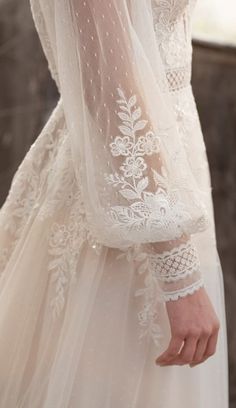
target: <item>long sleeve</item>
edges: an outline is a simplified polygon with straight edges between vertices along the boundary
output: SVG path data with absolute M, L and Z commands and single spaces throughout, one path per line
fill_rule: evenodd
M 191 241 L 191 235 L 206 229 L 208 222 L 200 190 L 190 168 L 177 128 L 164 83 L 160 57 L 154 44 L 154 37 L 151 27 L 151 14 L 146 2 L 141 1 L 139 5 L 131 0 L 115 0 L 107 2 L 96 0 L 58 0 L 55 4 L 55 26 L 57 47 L 56 52 L 59 84 L 67 123 L 71 138 L 71 146 L 76 174 L 82 189 L 88 223 L 92 232 L 102 244 L 115 248 L 124 249 L 139 244 L 146 245 L 150 268 L 156 276 L 167 299 L 174 299 L 184 286 L 199 285 L 201 280 L 197 253 Z M 146 27 L 146 37 L 142 31 Z

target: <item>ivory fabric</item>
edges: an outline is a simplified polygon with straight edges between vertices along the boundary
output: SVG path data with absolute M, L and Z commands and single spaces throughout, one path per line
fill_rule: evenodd
M 228 404 L 227 375 L 227 350 L 222 272 L 217 250 L 210 178 L 205 146 L 191 84 L 191 25 L 195 1 L 191 0 L 31 0 L 32 14 L 48 63 L 51 74 L 57 85 L 60 95 L 57 106 L 15 173 L 8 196 L 0 212 L 0 407 L 15 408 L 184 408 L 226 408 Z M 170 339 L 170 329 L 165 307 L 166 301 L 174 301 L 183 296 L 190 296 L 204 284 L 222 323 L 217 352 L 213 357 L 198 367 L 157 367 L 154 360 L 167 346 Z

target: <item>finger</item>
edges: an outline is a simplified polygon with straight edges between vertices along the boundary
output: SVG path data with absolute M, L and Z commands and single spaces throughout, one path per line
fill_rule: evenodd
M 200 363 L 204 357 L 204 356 L 206 349 L 209 338 L 209 336 L 202 336 L 198 341 L 196 348 L 196 351 L 193 357 L 192 362 L 191 364 Z
M 198 339 L 196 338 L 191 337 L 187 338 L 182 348 L 180 353 L 175 356 L 175 357 L 161 365 L 179 365 L 190 364 L 192 360 L 196 350 L 196 347 Z
M 215 354 L 216 350 L 217 343 L 218 339 L 218 331 L 215 333 L 210 337 L 205 351 L 204 358 L 207 357 L 207 358 Z
M 158 364 L 161 364 L 166 362 L 172 359 L 177 356 L 183 344 L 183 338 L 175 336 L 171 338 L 169 345 L 166 351 L 159 356 L 156 360 L 157 365 Z
M 179 355 L 177 361 L 176 359 L 176 364 L 180 365 L 187 364 L 191 363 L 196 352 L 197 342 L 198 344 L 198 339 L 194 337 L 188 337 Z
M 217 332 L 209 338 L 204 355 L 201 361 L 201 363 L 208 359 L 211 356 L 215 354 L 216 350 L 217 343 L 218 337 L 218 332 Z M 200 364 L 200 361 L 199 363 L 195 363 L 190 366 L 194 366 Z

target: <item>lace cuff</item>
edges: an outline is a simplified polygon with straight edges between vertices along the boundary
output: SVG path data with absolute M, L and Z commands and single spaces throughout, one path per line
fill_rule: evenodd
M 183 278 L 199 269 L 199 261 L 197 252 L 195 248 L 189 240 L 188 242 L 181 245 L 180 246 L 169 251 L 166 251 L 160 254 L 150 255 L 149 260 L 149 265 L 150 269 L 156 276 L 160 280 L 166 282 L 174 281 Z
M 148 266 L 149 272 L 153 278 L 158 281 L 158 283 L 163 292 L 163 297 L 165 301 L 176 300 L 180 297 L 184 297 L 188 294 L 192 294 L 196 290 L 203 286 L 203 280 L 200 273 L 200 264 L 197 251 L 195 247 L 190 240 L 185 243 L 168 251 L 163 252 L 160 254 L 150 254 L 148 258 Z

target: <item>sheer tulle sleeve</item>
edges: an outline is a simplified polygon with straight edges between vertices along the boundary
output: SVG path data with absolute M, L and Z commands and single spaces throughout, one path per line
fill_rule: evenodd
M 92 234 L 103 244 L 114 248 L 125 249 L 138 244 L 145 244 L 149 255 L 150 266 L 166 295 L 166 299 L 174 299 L 185 287 L 192 288 L 201 284 L 197 252 L 191 241 L 191 235 L 206 229 L 208 222 L 201 192 L 190 168 L 177 128 L 168 94 L 163 70 L 155 41 L 150 3 L 148 1 L 118 0 L 107 1 L 99 0 L 58 0 L 55 4 L 55 22 L 56 54 L 59 83 L 67 123 L 71 137 L 71 145 L 75 169 L 83 194 L 87 218 Z

